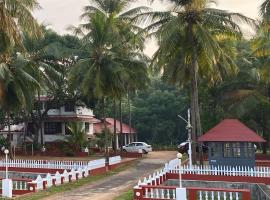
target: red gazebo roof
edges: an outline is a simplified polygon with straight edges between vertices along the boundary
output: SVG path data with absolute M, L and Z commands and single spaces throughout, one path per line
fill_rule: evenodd
M 225 119 L 222 121 L 203 135 L 197 139 L 200 142 L 207 142 L 211 141 L 222 142 L 266 142 L 262 137 L 258 135 L 253 131 L 238 120 L 236 119 Z

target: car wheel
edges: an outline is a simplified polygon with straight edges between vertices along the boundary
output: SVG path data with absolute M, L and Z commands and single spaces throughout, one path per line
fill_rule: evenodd
M 143 151 L 142 149 L 143 154 L 147 154 L 148 152 L 147 151 L 143 149 Z
M 123 152 L 127 152 L 127 150 L 125 149 L 123 149 Z

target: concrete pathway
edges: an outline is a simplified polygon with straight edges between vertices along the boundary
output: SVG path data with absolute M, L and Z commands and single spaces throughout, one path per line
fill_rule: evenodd
M 141 178 L 159 168 L 163 167 L 166 162 L 176 157 L 176 152 L 165 151 L 163 152 L 152 152 L 144 159 L 143 159 L 137 164 L 133 167 L 127 170 L 113 176 L 108 177 L 102 180 L 81 187 L 67 192 L 61 193 L 45 198 L 43 200 L 111 200 L 115 198 L 136 184 L 139 178 Z

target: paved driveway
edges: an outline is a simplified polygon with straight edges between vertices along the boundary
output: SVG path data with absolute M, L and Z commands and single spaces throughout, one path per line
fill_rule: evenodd
M 44 200 L 111 200 L 118 196 L 122 193 L 136 184 L 139 178 L 141 178 L 157 169 L 163 167 L 166 162 L 176 157 L 176 152 L 168 151 L 162 152 L 153 152 L 146 157 L 148 158 L 143 159 L 133 167 L 127 170 L 115 175 L 93 183 L 81 187 L 67 192 L 57 194 L 50 197 L 44 198 Z

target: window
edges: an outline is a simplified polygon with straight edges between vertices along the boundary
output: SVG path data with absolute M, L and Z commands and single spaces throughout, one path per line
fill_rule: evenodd
M 220 147 L 219 149 L 219 144 L 217 143 L 211 143 L 210 150 L 211 157 L 218 157 L 219 155 Z
M 252 158 L 254 154 L 254 147 L 253 143 L 247 143 L 247 156 L 248 158 Z
M 74 112 L 75 110 L 75 108 L 73 104 L 69 103 L 64 106 L 65 110 L 65 112 Z
M 62 126 L 61 122 L 45 122 L 44 125 L 44 134 L 47 135 L 52 135 L 61 134 L 62 132 Z
M 85 132 L 88 133 L 89 133 L 89 123 L 87 121 L 85 124 Z
M 240 147 L 240 143 L 232 143 L 232 154 L 233 152 L 232 156 L 235 157 L 240 157 L 241 153 Z
M 223 145 L 224 153 L 224 157 L 231 157 L 231 152 L 230 143 L 224 143 Z
M 68 127 L 68 123 L 65 123 L 65 135 L 70 135 L 71 133 L 70 129 Z
M 224 148 L 224 157 L 232 157 L 237 158 L 241 157 L 241 144 L 238 142 L 234 143 L 224 143 L 223 150 Z
M 129 147 L 134 147 L 135 145 L 135 143 L 132 143 L 127 146 Z
M 136 143 L 136 146 L 143 146 L 143 143 Z
M 47 105 L 48 109 L 59 109 L 59 105 L 58 107 L 57 103 L 50 101 L 46 103 L 48 104 Z

